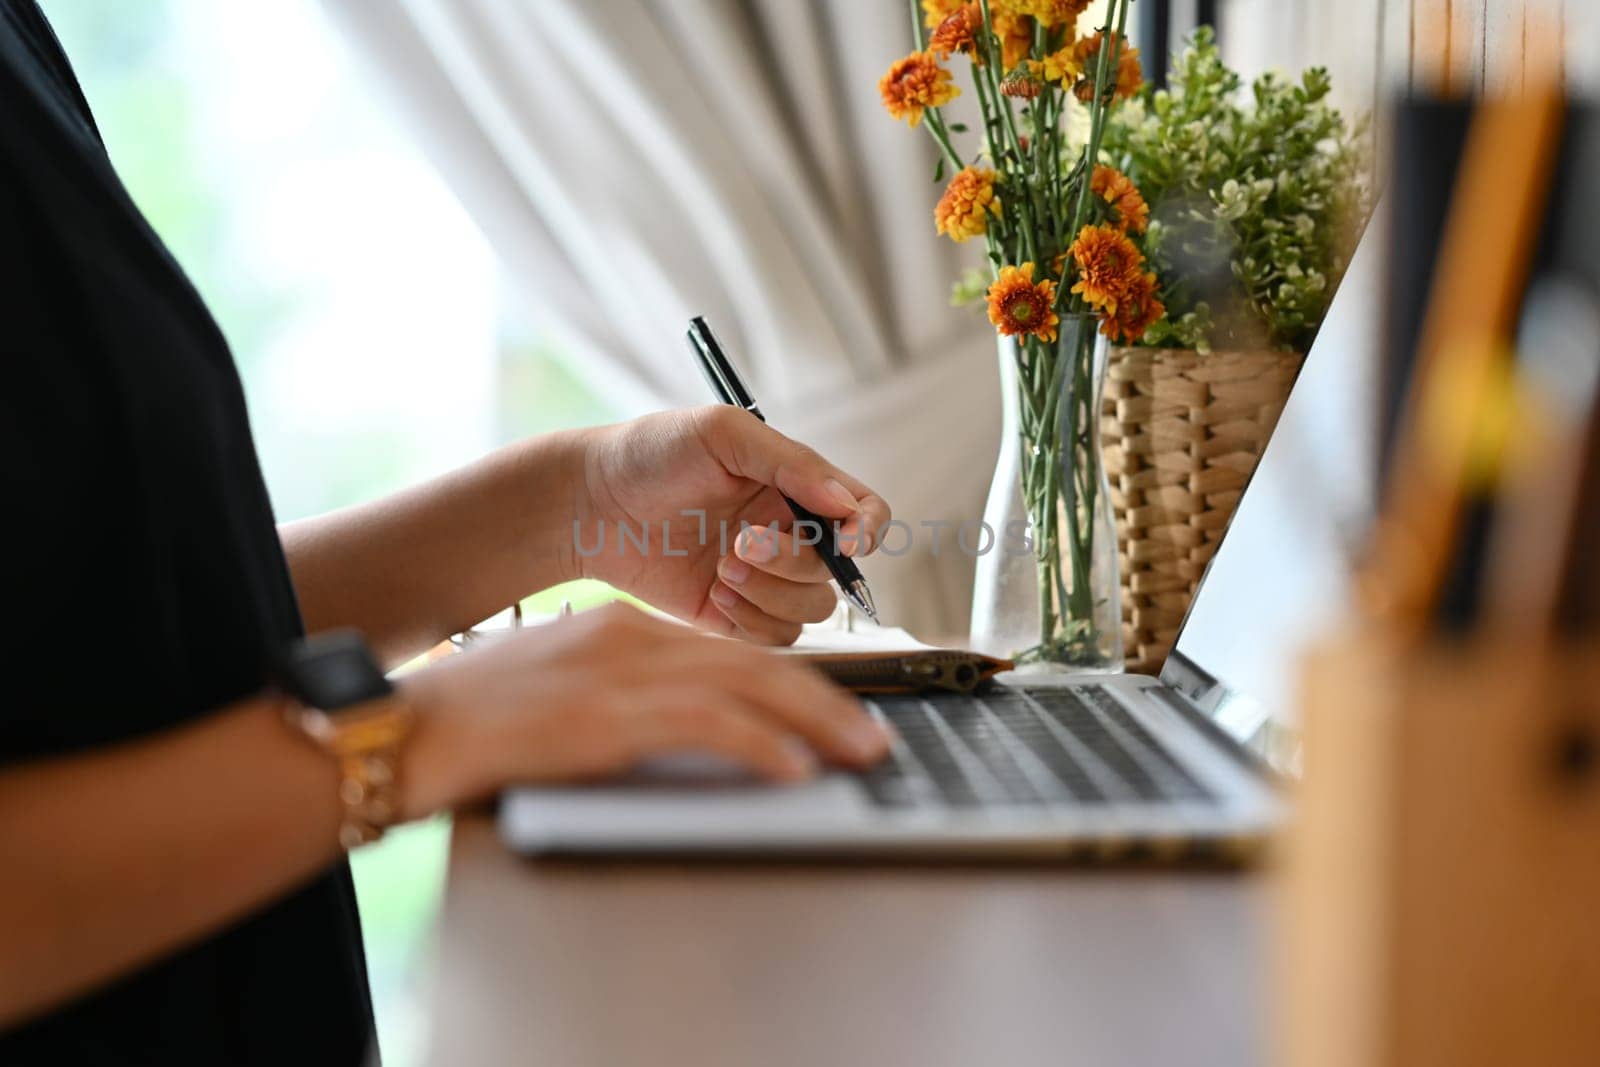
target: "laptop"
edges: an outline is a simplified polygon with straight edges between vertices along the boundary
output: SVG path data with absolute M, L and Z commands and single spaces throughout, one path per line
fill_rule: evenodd
M 1293 715 L 1298 658 L 1307 641 L 1338 626 L 1348 604 L 1351 558 L 1376 509 L 1375 390 L 1378 357 L 1380 226 L 1369 225 L 1278 424 L 1202 583 L 1160 677 L 1000 674 L 994 686 L 978 693 L 863 698 L 869 711 L 895 726 L 891 758 L 864 773 L 831 773 L 799 786 L 766 786 L 691 759 L 668 761 L 612 785 L 511 789 L 502 796 L 498 826 L 509 847 L 524 853 L 1013 857 L 1235 854 L 1268 838 L 1285 814 L 1278 782 L 1299 763 Z

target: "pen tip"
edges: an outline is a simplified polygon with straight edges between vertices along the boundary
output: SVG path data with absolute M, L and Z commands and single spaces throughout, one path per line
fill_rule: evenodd
M 859 580 L 850 583 L 845 591 L 848 599 L 852 604 L 876 624 L 881 625 L 870 591 L 863 580 Z

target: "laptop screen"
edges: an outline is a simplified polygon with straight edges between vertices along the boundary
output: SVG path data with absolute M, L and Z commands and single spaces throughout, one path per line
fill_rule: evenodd
M 1293 770 L 1298 759 L 1293 719 L 1301 655 L 1308 642 L 1337 628 L 1349 608 L 1354 556 L 1363 543 L 1376 506 L 1377 395 L 1381 309 L 1379 252 L 1384 246 L 1381 218 L 1375 218 L 1364 234 L 1261 459 L 1202 582 L 1162 672 L 1162 680 L 1187 694 L 1237 739 L 1256 749 L 1282 770 Z

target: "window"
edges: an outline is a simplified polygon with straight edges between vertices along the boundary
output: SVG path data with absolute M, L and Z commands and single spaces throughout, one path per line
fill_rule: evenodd
M 399 126 L 314 0 L 219 4 L 209 0 L 44 0 L 43 5 L 77 70 L 114 162 L 130 191 L 201 291 L 232 345 L 245 382 L 255 436 L 278 516 L 284 521 L 372 498 L 470 460 L 498 443 L 544 429 L 603 420 L 612 415 L 560 362 L 533 322 L 520 315 L 486 240 Z M 442 886 L 446 824 L 439 822 L 401 829 L 354 860 L 385 1062 L 402 1067 L 420 1059 L 422 1011 L 416 981 Z

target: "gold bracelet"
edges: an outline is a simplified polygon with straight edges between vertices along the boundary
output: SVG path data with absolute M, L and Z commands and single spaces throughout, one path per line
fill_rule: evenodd
M 400 756 L 415 724 L 415 713 L 398 692 L 331 713 L 292 702 L 284 714 L 291 726 L 338 760 L 341 776 L 338 793 L 344 811 L 338 838 L 346 850 L 381 839 L 387 828 L 397 822 L 401 811 Z

